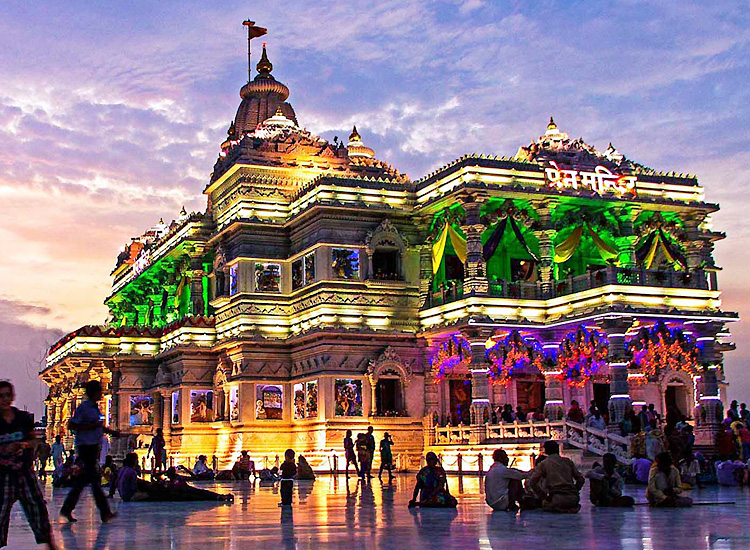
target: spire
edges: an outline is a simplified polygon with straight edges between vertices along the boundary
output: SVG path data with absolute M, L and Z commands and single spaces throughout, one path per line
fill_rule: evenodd
M 556 130 L 557 128 L 557 126 L 552 116 L 551 115 L 550 120 L 547 126 L 547 130 Z
M 266 78 L 270 77 L 270 74 L 273 69 L 273 65 L 268 58 L 266 48 L 266 42 L 263 43 L 262 55 L 260 60 L 256 66 L 258 72 L 260 77 L 264 77 Z
M 251 40 L 264 35 L 267 34 L 267 29 L 262 27 L 255 26 L 255 22 L 248 20 L 243 21 L 243 26 L 246 26 L 248 30 L 248 81 L 249 83 L 252 79 L 251 46 Z
M 354 124 L 352 132 L 349 137 L 349 141 L 361 141 L 361 137 L 358 132 L 356 126 Z

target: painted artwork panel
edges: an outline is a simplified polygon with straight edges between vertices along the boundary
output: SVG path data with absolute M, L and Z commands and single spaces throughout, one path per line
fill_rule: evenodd
M 315 281 L 315 252 L 305 255 L 304 260 L 304 267 L 305 285 Z
M 171 394 L 171 424 L 180 424 L 180 391 L 173 391 Z
M 318 414 L 318 381 L 312 381 L 307 383 L 306 388 L 306 418 L 316 418 Z
M 304 260 L 301 258 L 292 263 L 292 289 L 297 290 L 305 285 Z
M 283 389 L 281 385 L 265 384 L 258 384 L 256 387 L 256 419 L 263 420 L 278 420 L 282 419 L 283 413 Z
M 354 379 L 335 379 L 335 415 L 340 417 L 363 416 L 362 397 L 362 381 Z
M 153 425 L 153 401 L 151 396 L 147 394 L 130 395 L 130 426 L 149 426 Z
M 213 420 L 213 391 L 209 390 L 191 390 L 190 394 L 191 414 L 191 422 L 209 422 Z
M 332 251 L 332 270 L 335 277 L 341 279 L 359 279 L 359 251 L 354 249 L 334 248 Z
M 281 268 L 280 264 L 274 263 L 256 263 L 255 266 L 256 292 L 280 292 L 281 278 Z
M 239 386 L 232 386 L 230 389 L 230 398 L 229 402 L 230 408 L 230 421 L 239 421 L 240 417 L 240 411 Z
M 305 387 L 303 383 L 298 383 L 293 386 L 294 394 L 294 420 L 305 418 L 305 408 L 306 402 L 305 391 Z

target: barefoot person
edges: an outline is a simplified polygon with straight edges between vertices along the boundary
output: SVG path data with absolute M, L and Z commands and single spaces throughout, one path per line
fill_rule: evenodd
M 0 381 L 0 547 L 6 546 L 7 542 L 11 509 L 16 501 L 20 501 L 36 540 L 37 544 L 47 544 L 49 548 L 55 548 L 52 538 L 51 529 L 47 508 L 36 477 L 33 471 L 34 445 L 35 441 L 33 420 L 29 414 L 19 410 L 12 406 L 15 395 L 13 385 L 7 381 Z
M 98 465 L 99 451 L 103 433 L 107 433 L 116 437 L 120 437 L 120 432 L 104 427 L 101 412 L 97 404 L 102 396 L 102 386 L 98 380 L 90 380 L 85 386 L 86 399 L 76 408 L 75 413 L 68 423 L 71 430 L 75 432 L 75 438 L 77 453 L 82 462 L 82 471 L 65 500 L 59 514 L 70 522 L 76 521 L 72 514 L 86 485 L 90 485 L 103 523 L 109 522 L 115 514 L 111 512 L 107 499 L 99 482 Z
M 346 435 L 343 442 L 345 453 L 346 464 L 345 471 L 346 477 L 349 477 L 348 470 L 350 464 L 354 465 L 355 472 L 359 477 L 359 466 L 358 466 L 354 443 L 352 437 L 352 430 L 347 430 Z
M 585 482 L 583 477 L 570 459 L 559 456 L 559 444 L 555 441 L 545 441 L 544 446 L 544 451 L 547 457 L 543 462 L 537 464 L 529 480 L 528 487 L 533 491 L 537 491 L 540 487 L 544 487 L 542 504 L 542 508 L 546 511 L 561 513 L 577 513 L 580 509 L 580 500 L 579 493 Z
M 428 452 L 425 457 L 426 467 L 422 468 L 417 475 L 417 482 L 415 486 L 412 498 L 409 504 L 410 509 L 417 506 L 424 508 L 455 508 L 457 505 L 457 500 L 450 494 L 448 489 L 446 472 L 438 463 L 437 455 L 433 452 Z
M 517 469 L 508 467 L 509 463 L 509 458 L 505 450 L 497 449 L 493 453 L 494 464 L 490 468 L 485 477 L 485 485 L 486 503 L 495 510 L 502 511 L 517 511 L 521 503 L 524 492 L 522 481 L 526 479 L 531 475 L 532 471 L 525 472 Z

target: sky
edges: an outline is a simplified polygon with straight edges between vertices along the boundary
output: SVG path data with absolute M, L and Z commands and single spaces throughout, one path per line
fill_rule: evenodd
M 353 123 L 375 154 L 415 179 L 468 152 L 509 155 L 542 133 L 551 114 L 562 130 L 604 150 L 610 141 L 629 158 L 658 170 L 697 174 L 709 201 L 722 204 L 713 226 L 729 236 L 715 247 L 724 307 L 750 320 L 750 262 L 744 248 L 750 235 L 750 151 L 750 8 L 748 1 L 718 2 L 613 0 L 607 1 L 373 0 L 323 3 L 303 1 L 152 2 L 8 1 L 0 3 L 0 375 L 17 383 L 18 405 L 39 413 L 46 392 L 36 377 L 48 345 L 79 325 L 104 323 L 112 268 L 120 248 L 162 218 L 174 220 L 183 204 L 189 212 L 205 210 L 204 188 L 247 77 L 246 36 L 241 22 L 248 17 L 270 30 L 265 38 L 276 78 L 288 85 L 300 125 L 329 139 L 347 137 Z M 730 326 L 737 349 L 725 358 L 730 398 L 750 399 L 750 378 L 743 373 L 750 356 L 750 324 L 743 322 Z

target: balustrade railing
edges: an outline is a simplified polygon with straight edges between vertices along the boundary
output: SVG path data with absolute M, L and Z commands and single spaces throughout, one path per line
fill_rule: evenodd
M 456 427 L 450 426 L 441 427 L 436 425 L 435 429 L 435 440 L 437 445 L 469 444 L 470 427 L 461 425 Z
M 630 463 L 630 439 L 613 433 L 588 427 L 584 425 L 567 420 L 553 421 L 546 420 L 542 421 L 519 422 L 494 424 L 486 424 L 486 438 L 481 444 L 504 442 L 519 442 L 537 440 L 557 440 L 591 453 L 601 456 L 608 452 L 614 454 L 621 463 Z M 471 426 L 456 426 L 434 427 L 434 445 L 468 445 Z
M 520 440 L 527 439 L 547 439 L 562 440 L 565 436 L 565 421 L 539 421 L 504 423 L 493 425 L 487 425 L 487 439 L 516 439 Z
M 488 295 L 505 298 L 530 299 L 547 299 L 571 294 L 608 285 L 644 286 L 670 288 L 686 288 L 707 290 L 714 287 L 705 271 L 697 270 L 687 273 L 670 270 L 648 270 L 641 268 L 633 268 L 606 266 L 578 276 L 573 276 L 554 281 L 545 289 L 540 281 L 535 283 L 499 281 L 490 282 Z M 464 295 L 462 284 L 457 284 L 428 295 L 426 307 L 432 307 L 462 299 Z

